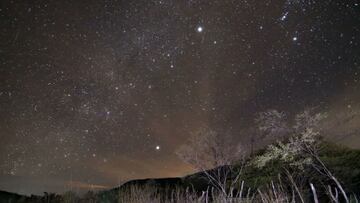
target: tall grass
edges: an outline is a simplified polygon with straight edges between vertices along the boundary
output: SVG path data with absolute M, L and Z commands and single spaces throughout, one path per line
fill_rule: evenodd
M 304 203 L 311 202 L 317 203 L 326 201 L 327 202 L 332 202 L 336 203 L 345 202 L 358 203 L 358 198 L 354 193 L 346 197 L 347 198 L 341 196 L 338 188 L 328 186 L 327 193 L 323 195 L 322 199 L 319 199 L 319 194 L 317 194 L 317 187 L 310 182 L 308 190 L 302 191 L 296 189 L 296 184 L 289 188 L 280 183 L 271 182 L 270 184 L 258 189 L 245 188 L 243 181 L 239 188 L 234 188 L 229 193 L 230 195 L 226 196 L 221 192 L 217 192 L 215 188 L 210 188 L 206 191 L 198 192 L 188 188 L 174 188 L 160 189 L 154 186 L 142 186 L 132 185 L 120 191 L 119 196 L 118 203 L 211 203 L 288 203 L 300 202 Z

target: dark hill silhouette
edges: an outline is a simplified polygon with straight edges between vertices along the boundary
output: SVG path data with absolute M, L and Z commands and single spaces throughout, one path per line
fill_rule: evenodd
M 12 193 L 4 191 L 0 191 L 0 201 L 1 203 L 5 202 L 3 203 L 12 202 L 10 203 L 17 202 L 27 202 L 25 201 L 29 199 L 29 197 L 27 196 L 21 195 L 14 193 Z
M 348 148 L 329 143 L 325 143 L 321 151 L 320 156 L 325 163 L 342 182 L 348 192 L 357 193 L 360 189 L 360 150 Z M 112 189 L 98 192 L 93 198 L 105 203 L 117 202 L 118 197 L 121 192 L 125 192 L 133 186 L 138 187 L 151 187 L 155 188 L 159 191 L 171 190 L 177 188 L 189 188 L 199 193 L 207 189 L 209 185 L 207 178 L 203 172 L 199 172 L 187 176 L 176 178 L 164 178 L 144 179 L 132 180 Z M 275 163 L 260 170 L 248 164 L 243 170 L 241 179 L 245 181 L 246 186 L 253 188 L 257 188 L 265 185 L 270 181 L 276 179 L 283 166 L 279 163 Z M 54 194 L 47 194 L 43 196 L 25 196 L 8 192 L 0 191 L 0 203 L 5 202 L 48 202 L 61 202 L 62 196 Z M 319 183 L 328 184 L 325 180 L 320 178 L 315 174 L 309 173 L 304 175 L 304 179 Z M 88 202 L 84 199 L 79 199 L 75 202 Z M 251 158 L 249 158 L 246 162 L 247 163 L 251 162 Z

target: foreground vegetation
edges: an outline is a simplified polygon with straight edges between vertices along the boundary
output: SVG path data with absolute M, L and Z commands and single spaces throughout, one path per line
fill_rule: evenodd
M 357 202 L 360 194 L 360 150 L 351 149 L 323 140 L 321 121 L 327 117 L 322 114 L 307 110 L 296 115 L 291 119 L 282 112 L 274 110 L 260 114 L 256 121 L 258 128 L 257 137 L 274 139 L 268 146 L 259 150 L 255 153 L 247 154 L 241 148 L 231 137 L 207 128 L 200 129 L 177 153 L 182 160 L 190 164 L 200 172 L 181 178 L 156 179 L 138 180 L 128 182 L 118 188 L 97 193 L 89 192 L 82 198 L 77 197 L 74 193 L 70 192 L 63 195 L 47 194 L 41 197 L 34 196 L 26 197 L 4 193 L 0 202 L 93 202 L 144 203 L 181 203 L 189 202 L 206 203 L 211 202 L 218 203 L 241 203 L 254 202 L 269 203 L 276 202 L 280 203 L 293 202 L 336 202 Z
M 319 175 L 319 173 L 310 167 L 306 167 L 302 170 L 292 166 L 286 165 L 280 161 L 275 161 L 268 163 L 263 168 L 259 168 L 253 164 L 252 158 L 248 158 L 245 162 L 245 166 L 237 165 L 231 169 L 232 173 L 228 177 L 234 177 L 241 171 L 241 179 L 236 186 L 232 187 L 232 191 L 228 191 L 228 195 L 218 191 L 208 180 L 207 176 L 202 172 L 181 178 L 167 179 L 153 179 L 136 181 L 132 181 L 118 188 L 112 190 L 99 192 L 89 192 L 79 198 L 75 193 L 69 192 L 62 195 L 48 194 L 41 196 L 26 197 L 7 193 L 0 193 L 0 202 L 112 202 L 127 203 L 188 202 L 206 203 L 207 202 L 245 202 L 315 202 L 314 197 L 319 202 L 346 202 L 340 190 L 332 179 L 325 175 Z M 360 194 L 360 150 L 355 150 L 329 143 L 323 142 L 320 157 L 338 180 L 345 191 L 349 202 L 356 202 Z M 252 157 L 257 157 L 266 151 L 261 151 Z M 310 190 L 313 185 L 314 191 Z
M 321 174 L 310 166 L 301 169 L 279 161 L 273 161 L 261 169 L 253 165 L 252 159 L 246 160 L 246 164 L 241 166 L 231 167 L 231 173 L 227 176 L 235 179 L 239 172 L 241 173 L 238 183 L 230 188 L 232 180 L 227 180 L 226 194 L 219 190 L 209 181 L 206 174 L 201 172 L 181 179 L 181 181 L 174 181 L 174 185 L 161 186 L 161 182 L 157 182 L 153 180 L 147 180 L 140 184 L 129 184 L 125 187 L 114 190 L 113 193 L 105 192 L 98 197 L 103 202 L 192 202 L 227 202 L 231 203 L 262 202 L 264 203 L 277 202 L 357 202 L 360 194 L 360 151 L 347 148 L 329 143 L 323 143 L 320 158 L 325 161 L 323 162 L 336 178 L 338 183 L 326 174 Z M 225 170 L 230 170 L 230 167 L 222 167 L 218 170 L 208 171 L 208 173 L 218 173 L 219 171 L 224 174 Z M 342 194 L 341 190 L 345 190 L 345 194 Z M 265 152 L 259 152 L 259 155 Z

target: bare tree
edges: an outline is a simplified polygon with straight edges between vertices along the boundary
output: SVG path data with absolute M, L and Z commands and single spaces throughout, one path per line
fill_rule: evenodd
M 345 191 L 339 181 L 331 172 L 320 158 L 319 153 L 319 144 L 318 139 L 321 135 L 321 122 L 327 115 L 320 113 L 315 113 L 313 109 L 308 109 L 296 115 L 293 122 L 293 125 L 289 125 L 290 122 L 279 125 L 281 116 L 273 111 L 263 114 L 260 120 L 262 125 L 260 129 L 277 133 L 278 132 L 285 133 L 284 139 L 276 141 L 276 144 L 271 144 L 263 155 L 259 156 L 255 159 L 255 162 L 258 167 L 264 167 L 269 161 L 277 159 L 288 163 L 293 166 L 299 167 L 301 169 L 306 165 L 310 166 L 318 172 L 333 181 L 339 189 L 343 196 L 346 202 L 350 202 Z M 287 126 L 285 130 L 283 126 Z M 314 188 L 312 184 L 312 189 Z
M 287 134 L 289 130 L 289 126 L 287 122 L 287 117 L 285 113 L 277 110 L 270 110 L 268 111 L 259 113 L 258 117 L 255 119 L 258 129 L 263 136 L 279 138 L 282 138 Z
M 254 127 L 250 128 L 252 133 L 248 133 L 251 135 L 250 140 L 250 154 L 253 155 L 255 148 L 255 144 L 262 144 L 258 142 L 260 141 L 259 140 L 269 139 L 272 141 L 280 139 L 284 139 L 286 135 L 289 128 L 288 126 L 286 114 L 283 112 L 278 111 L 273 109 L 274 110 L 269 110 L 265 112 L 260 112 L 256 118 L 255 119 L 255 123 Z
M 237 161 L 241 161 L 243 153 L 239 144 L 235 143 L 230 134 L 221 134 L 209 128 L 202 128 L 192 135 L 188 141 L 177 150 L 177 155 L 185 162 L 192 165 L 195 169 L 204 173 L 210 183 L 224 195 L 224 197 L 233 197 L 232 193 L 235 186 L 238 182 L 242 170 L 238 171 L 236 177 L 231 177 L 234 171 L 233 164 Z
M 312 108 L 296 115 L 293 121 L 285 120 L 286 117 L 284 113 L 280 113 L 275 110 L 260 114 L 260 119 L 258 119 L 259 129 L 263 131 L 270 132 L 266 134 L 276 140 L 275 144 L 269 145 L 266 153 L 256 158 L 257 166 L 262 167 L 268 162 L 274 159 L 279 159 L 285 162 L 301 167 L 305 164 L 310 164 L 313 159 L 312 154 L 318 151 L 318 144 L 317 140 L 320 135 L 320 123 L 326 116 L 320 113 L 314 113 Z M 300 157 L 303 159 L 296 159 Z

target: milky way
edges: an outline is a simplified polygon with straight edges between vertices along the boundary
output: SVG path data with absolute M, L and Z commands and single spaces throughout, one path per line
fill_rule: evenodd
M 359 113 L 360 91 L 360 6 L 357 1 L 327 0 L 248 1 L 234 0 L 160 0 L 50 1 L 5 1 L 0 3 L 0 189 L 27 194 L 45 191 L 61 192 L 71 189 L 77 190 L 102 189 L 113 187 L 123 181 L 136 178 L 181 176 L 192 172 L 192 168 L 178 160 L 174 152 L 192 132 L 204 126 L 227 131 L 246 145 L 250 135 L 242 132 L 248 132 L 256 113 L 269 109 L 275 109 L 295 113 L 305 108 L 314 106 L 329 113 L 329 127 L 340 118 Z M 350 130 L 359 127 L 360 119 L 354 116 L 330 137 L 353 147 L 360 147 L 354 140 L 359 140 Z

